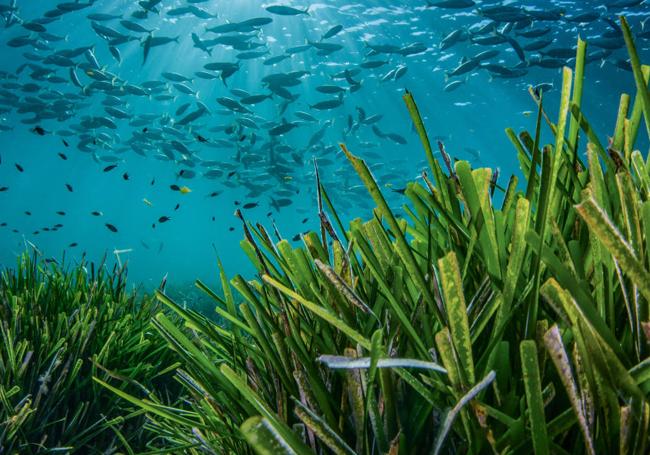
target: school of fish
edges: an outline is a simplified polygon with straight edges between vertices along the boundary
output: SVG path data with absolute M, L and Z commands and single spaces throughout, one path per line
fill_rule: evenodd
M 56 137 L 60 147 L 51 155 L 66 163 L 79 156 L 93 162 L 94 172 L 117 174 L 122 182 L 145 178 L 128 164 L 135 155 L 168 163 L 171 177 L 146 178 L 150 187 L 178 194 L 178 202 L 166 212 L 151 215 L 151 228 L 176 221 L 182 204 L 190 204 L 200 182 L 209 181 L 212 189 L 201 196 L 219 199 L 225 192 L 244 189 L 246 195 L 232 208 L 263 213 L 270 217 L 302 200 L 312 204 L 295 211 L 296 227 L 289 237 L 299 241 L 302 227 L 314 213 L 315 165 L 336 207 L 344 211 L 367 203 L 366 192 L 341 154 L 338 143 L 344 142 L 370 162 L 376 179 L 399 202 L 405 181 L 419 173 L 423 163 L 400 160 L 400 150 L 419 145 L 409 123 L 397 124 L 390 113 L 375 110 L 372 98 L 399 95 L 413 77 L 430 77 L 430 84 L 443 93 L 461 91 L 474 79 L 488 76 L 491 85 L 516 81 L 526 87 L 530 73 L 543 74 L 547 81 L 532 84 L 538 93 L 555 90 L 560 68 L 573 62 L 577 34 L 588 40 L 587 64 L 610 71 L 631 71 L 621 30 L 617 24 L 618 14 L 629 14 L 640 50 L 648 51 L 650 6 L 643 0 L 620 0 L 585 2 L 528 2 L 456 0 L 410 0 L 382 8 L 357 4 L 255 3 L 254 14 L 244 18 L 225 15 L 222 0 L 145 0 L 129 2 L 127 8 L 111 8 L 111 0 L 42 1 L 42 11 L 36 16 L 23 16 L 21 0 L 0 3 L 0 15 L 4 28 L 1 47 L 20 51 L 23 59 L 16 62 L 3 59 L 0 68 L 0 137 L 21 128 L 43 138 Z M 31 236 L 63 230 L 66 211 L 57 207 L 55 222 L 26 233 L 23 226 L 0 219 L 0 227 Z M 415 20 L 407 41 L 382 36 L 382 22 Z M 190 63 L 192 70 L 178 70 L 174 62 L 185 59 L 179 49 L 188 45 L 201 55 Z M 75 29 L 61 33 L 67 22 L 78 24 L 94 39 L 77 42 Z M 139 67 L 144 71 L 164 65 L 157 77 L 144 79 L 123 67 Z M 0 149 L 0 165 L 22 175 L 28 172 L 19 161 L 6 162 Z M 52 191 L 75 192 L 75 181 L 66 181 Z M 463 153 L 473 161 L 480 161 L 480 151 L 468 147 Z M 303 33 L 272 34 L 278 24 Z M 11 193 L 11 184 L 0 181 L 0 197 Z M 111 220 L 102 223 L 112 234 L 121 231 Z M 414 65 L 430 67 L 430 73 L 408 71 Z M 144 206 L 156 207 L 149 198 L 136 194 Z M 88 217 L 105 217 L 100 204 Z M 369 34 L 365 21 L 376 22 Z M 388 159 L 385 149 L 397 151 Z

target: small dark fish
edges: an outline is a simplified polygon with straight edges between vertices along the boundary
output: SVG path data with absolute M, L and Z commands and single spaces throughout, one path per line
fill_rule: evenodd
M 302 220 L 302 224 L 305 224 L 308 220 L 308 218 L 305 218 Z
M 103 172 L 108 172 L 116 168 L 117 166 L 117 164 L 111 164 L 113 165 L 106 166 L 103 170 Z
M 236 171 L 232 171 L 228 173 L 227 177 L 229 178 L 236 174 Z
M 62 143 L 63 143 L 65 147 L 69 147 L 69 143 L 64 139 L 62 139 Z
M 61 216 L 65 216 L 66 214 L 66 212 L 62 211 L 58 211 L 55 213 Z
M 328 39 L 333 37 L 343 30 L 343 26 L 341 25 L 338 25 L 331 27 L 327 32 L 322 35 L 321 40 Z
M 15 163 L 15 166 L 18 171 L 22 173 L 23 171 L 24 173 L 24 168 L 20 165 L 21 164 Z
M 66 155 L 62 153 L 58 153 L 58 155 L 62 160 L 66 160 L 68 159 Z
M 129 178 L 129 174 L 125 172 L 122 176 L 123 180 L 128 181 L 130 177 Z
M 109 223 L 106 223 L 105 225 L 110 231 L 115 233 L 118 232 L 118 229 L 113 225 Z
M 29 211 L 25 211 L 24 213 L 28 216 L 30 216 L 33 214 Z
M 300 234 L 297 234 L 293 236 L 292 241 L 299 241 L 300 239 Z
M 243 208 L 246 209 L 251 209 L 257 207 L 259 204 L 255 202 L 250 202 L 252 203 L 247 203 L 243 205 Z
M 3 187 L 0 187 L 0 192 L 5 192 L 9 190 L 9 187 L 5 186 L 1 186 Z
M 37 125 L 31 131 L 39 135 L 43 136 L 48 133 L 41 127 Z
M 229 231 L 231 232 L 235 230 L 235 228 L 233 227 L 229 227 Z
M 69 192 L 73 192 L 73 188 L 72 185 L 71 185 L 67 183 L 65 185 L 67 189 Z
M 77 242 L 73 242 L 69 244 L 70 249 L 71 248 L 73 248 L 79 245 L 78 244 Z
M 155 178 L 153 178 L 150 183 L 150 186 L 153 186 L 155 183 Z
M 309 15 L 308 8 L 304 10 L 300 10 L 289 6 L 281 5 L 272 5 L 265 8 L 269 13 L 286 16 L 292 16 L 302 14 Z
M 199 134 L 198 133 L 196 137 L 198 141 L 203 143 L 208 142 L 208 139 L 204 137 Z
M 401 145 L 405 145 L 407 143 L 406 139 L 399 135 L 400 134 L 392 133 L 388 133 L 387 132 L 386 137 Z
M 102 216 L 103 214 L 102 212 L 98 211 L 94 211 L 90 213 L 94 216 Z
M 177 203 L 174 209 L 174 211 L 176 211 L 180 208 L 180 204 L 178 203 Z
M 158 220 L 159 223 L 164 223 L 171 220 L 171 218 L 167 216 L 161 216 Z
M 170 184 L 170 189 L 174 191 L 180 191 L 180 187 L 178 185 L 172 184 L 171 186 Z

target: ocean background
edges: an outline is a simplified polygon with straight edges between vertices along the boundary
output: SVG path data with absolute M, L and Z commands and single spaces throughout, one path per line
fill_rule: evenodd
M 89 115 L 106 116 L 101 91 L 84 98 L 69 120 L 44 119 L 37 122 L 49 134 L 37 135 L 26 121 L 34 115 L 18 113 L 14 104 L 2 103 L 0 142 L 0 187 L 9 187 L 0 194 L 0 263 L 11 267 L 31 241 L 46 257 L 74 264 L 85 253 L 88 260 L 99 261 L 106 254 L 109 267 L 116 262 L 115 249 L 133 250 L 119 256 L 128 263 L 130 283 L 147 291 L 157 286 L 166 273 L 172 289 L 189 289 L 196 278 L 218 288 L 217 253 L 229 274 L 251 275 L 252 269 L 239 244 L 244 232 L 234 212 L 248 202 L 258 206 L 242 210 L 247 220 L 273 230 L 273 221 L 280 234 L 298 244 L 297 234 L 318 229 L 313 156 L 319 159 L 320 174 L 344 222 L 371 216 L 371 202 L 356 175 L 336 146 L 344 141 L 353 153 L 364 156 L 397 212 L 405 198 L 395 191 L 419 176 L 425 166 L 423 149 L 413 129 L 402 96 L 406 88 L 414 94 L 430 136 L 441 138 L 450 156 L 501 170 L 499 183 L 505 186 L 511 173 L 520 175 L 515 149 L 504 134 L 504 128 L 534 131 L 536 111 L 527 86 L 550 82 L 555 87 L 545 94 L 545 108 L 554 121 L 557 116 L 561 70 L 529 67 L 526 75 L 511 79 L 491 78 L 487 71 L 478 68 L 456 79 L 465 81 L 456 90 L 445 92 L 446 73 L 456 67 L 461 59 L 492 48 L 501 52 L 493 61 L 512 67 L 520 61 L 509 44 L 483 46 L 464 41 L 441 51 L 440 40 L 454 30 L 487 21 L 472 8 L 457 10 L 426 7 L 426 1 L 290 2 L 294 8 L 308 8 L 309 15 L 282 16 L 265 11 L 267 3 L 250 0 L 211 0 L 195 4 L 218 17 L 206 20 L 190 15 L 170 17 L 165 12 L 188 4 L 184 1 L 164 0 L 144 20 L 130 19 L 155 30 L 154 36 L 179 37 L 179 41 L 153 48 L 145 65 L 140 40 L 120 45 L 121 64 L 110 54 L 106 41 L 95 34 L 87 15 L 94 13 L 120 14 L 126 19 L 140 7 L 134 1 L 98 0 L 88 7 L 65 15 L 46 25 L 47 31 L 67 39 L 49 44 L 52 50 L 8 47 L 7 41 L 30 32 L 17 23 L 0 31 L 0 70 L 12 75 L 26 62 L 25 52 L 46 56 L 59 49 L 94 45 L 94 54 L 103 69 L 134 85 L 162 79 L 161 72 L 175 72 L 194 79 L 188 85 L 198 92 L 198 97 L 178 92 L 169 81 L 174 100 L 162 101 L 146 96 L 125 96 L 129 115 L 173 119 L 179 106 L 199 99 L 212 111 L 194 123 L 185 143 L 200 159 L 235 164 L 232 177 L 202 178 L 200 165 L 192 180 L 177 176 L 182 164 L 124 150 L 124 143 L 139 126 L 131 126 L 128 119 L 116 120 L 117 130 L 104 129 L 113 137 L 110 147 L 97 148 L 95 157 L 118 156 L 117 169 L 102 172 L 111 163 L 95 161 L 92 154 L 76 149 L 77 138 L 53 134 Z M 300 95 L 282 115 L 277 111 L 282 99 L 276 96 L 250 108 L 266 121 L 295 120 L 294 111 L 310 112 L 319 122 L 304 122 L 277 139 L 292 150 L 286 157 L 291 169 L 280 177 L 270 175 L 265 163 L 239 163 L 234 159 L 241 144 L 236 139 L 230 148 L 213 148 L 191 137 L 198 133 L 209 140 L 229 138 L 209 128 L 233 123 L 240 114 L 226 113 L 216 98 L 231 97 L 230 88 L 244 89 L 252 94 L 269 93 L 261 79 L 268 74 L 309 71 L 291 91 Z M 624 46 L 606 58 L 587 65 L 582 109 L 603 142 L 613 131 L 620 93 L 635 91 L 632 73 L 615 64 L 627 56 Z M 212 56 L 193 46 L 192 32 L 206 39 L 218 36 L 204 31 L 208 27 L 258 17 L 271 17 L 273 22 L 260 28 L 253 40 L 266 43 L 269 55 L 241 62 L 241 68 L 224 83 L 220 79 L 204 80 L 193 75 L 209 62 L 234 62 L 239 51 L 223 45 L 214 46 Z M 587 1 L 527 1 L 509 3 L 543 10 L 563 7 L 567 16 L 593 10 L 614 21 L 624 11 L 637 34 L 642 34 L 650 5 L 607 9 L 607 3 Z M 366 69 L 352 78 L 362 84 L 360 90 L 344 93 L 342 107 L 317 112 L 309 106 L 330 97 L 314 90 L 324 84 L 348 85 L 329 76 L 369 60 L 389 61 L 377 69 Z M 579 35 L 588 41 L 612 28 L 601 19 L 579 25 L 560 20 L 534 22 L 531 28 L 552 27 L 553 47 L 573 47 Z M 322 34 L 339 24 L 343 30 L 327 42 L 342 44 L 343 48 L 323 57 L 313 48 L 271 66 L 261 62 L 309 40 L 317 42 Z M 14 78 L 0 81 L 38 84 L 37 94 L 17 88 L 3 88 L 22 99 L 50 90 L 78 94 L 82 92 L 69 81 L 56 83 L 29 79 L 29 67 Z M 359 106 L 369 115 L 384 115 L 376 125 L 384 133 L 397 133 L 407 141 L 403 145 L 376 135 L 368 125 L 346 135 L 348 117 L 357 118 Z M 25 22 L 35 21 L 61 1 L 17 1 L 18 15 Z M 421 42 L 426 50 L 413 55 L 385 54 L 369 57 L 366 43 L 405 46 Z M 254 146 L 248 137 L 241 142 L 256 155 L 269 140 L 268 129 L 260 126 Z M 291 205 L 276 210 L 270 200 L 278 189 L 292 191 Z M 650 62 L 650 39 L 636 38 L 642 61 Z M 397 80 L 380 81 L 385 74 L 403 64 L 408 71 Z M 319 146 L 306 148 L 312 136 L 328 124 Z M 248 196 L 250 181 L 270 186 L 258 194 Z M 117 20 L 101 23 L 129 35 L 147 37 L 123 29 Z M 174 184 L 191 188 L 189 195 L 170 190 Z M 68 79 L 68 68 L 53 67 L 62 78 Z M 647 154 L 646 131 L 641 127 L 640 138 Z M 477 7 L 488 7 L 499 2 L 480 2 Z M 116 226 L 118 233 L 106 229 L 105 222 Z M 56 231 L 42 230 L 60 223 Z M 160 224 L 161 215 L 172 219 Z M 77 70 L 83 81 L 91 81 Z

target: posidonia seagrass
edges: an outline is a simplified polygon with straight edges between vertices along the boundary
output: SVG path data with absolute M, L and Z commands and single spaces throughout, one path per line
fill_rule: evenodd
M 182 404 L 167 403 L 158 395 L 138 396 L 124 389 L 119 377 L 95 379 L 144 411 L 169 452 L 204 453 L 474 453 L 648 453 L 650 416 L 649 306 L 650 292 L 650 163 L 637 148 L 641 120 L 650 133 L 649 67 L 640 64 L 628 23 L 620 19 L 636 83 L 634 103 L 611 107 L 619 116 L 611 132 L 595 133 L 581 107 L 584 98 L 598 94 L 583 93 L 584 57 L 588 43 L 578 40 L 575 71 L 565 67 L 557 121 L 544 111 L 544 93 L 530 92 L 538 111 L 534 133 L 507 131 L 528 184 L 520 186 L 515 175 L 502 190 L 490 168 L 474 169 L 466 161 L 453 162 L 441 145 L 442 165 L 429 142 L 417 102 L 409 91 L 403 96 L 431 167 L 422 180 L 406 186 L 405 219 L 394 215 L 365 163 L 343 145 L 342 149 L 377 205 L 372 218 L 343 226 L 323 186 L 318 186 L 322 231 L 305 234 L 299 248 L 284 240 L 274 243 L 263 226 L 244 223 L 246 237 L 241 246 L 259 272 L 253 280 L 237 275 L 229 280 L 220 264 L 221 294 L 196 283 L 214 299 L 222 325 L 178 305 L 160 291 L 155 296 L 181 318 L 182 326 L 161 311 L 153 319 L 156 329 L 181 359 L 176 375 L 187 396 Z M 553 135 L 553 144 L 541 144 L 543 127 Z

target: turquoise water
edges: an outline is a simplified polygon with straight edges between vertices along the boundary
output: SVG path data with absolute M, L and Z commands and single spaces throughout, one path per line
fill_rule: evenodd
M 407 87 L 414 94 L 431 137 L 442 140 L 450 156 L 499 169 L 502 183 L 519 170 L 514 150 L 504 134 L 505 127 L 534 129 L 535 107 L 526 89 L 543 83 L 549 114 L 556 116 L 561 66 L 574 64 L 570 56 L 578 34 L 590 42 L 583 109 L 597 132 L 612 134 L 619 94 L 634 87 L 623 40 L 613 21 L 624 12 L 635 31 L 642 60 L 649 61 L 650 24 L 645 24 L 650 7 L 639 1 L 586 2 L 515 2 L 496 10 L 503 3 L 485 0 L 467 8 L 428 7 L 426 1 L 294 2 L 289 4 L 305 13 L 267 7 L 278 4 L 246 0 L 177 0 L 67 2 L 19 0 L 0 6 L 2 14 L 0 102 L 0 224 L 0 265 L 12 265 L 17 254 L 34 244 L 46 258 L 76 262 L 85 253 L 88 259 L 128 262 L 130 280 L 151 289 L 169 272 L 169 282 L 180 286 L 197 278 L 215 284 L 217 252 L 229 273 L 252 271 L 238 245 L 243 236 L 241 222 L 233 214 L 239 207 L 248 221 L 262 224 L 297 243 L 301 232 L 318 228 L 313 160 L 318 160 L 321 177 L 344 221 L 370 215 L 371 201 L 336 144 L 344 141 L 352 152 L 365 158 L 397 212 L 404 200 L 398 190 L 424 170 L 424 155 L 401 97 Z M 459 76 L 450 75 L 459 64 L 489 50 L 499 51 Z M 160 38 L 169 38 L 171 42 L 151 47 L 144 63 L 144 50 Z M 228 22 L 236 31 L 220 33 Z M 182 119 L 196 111 L 197 120 Z

